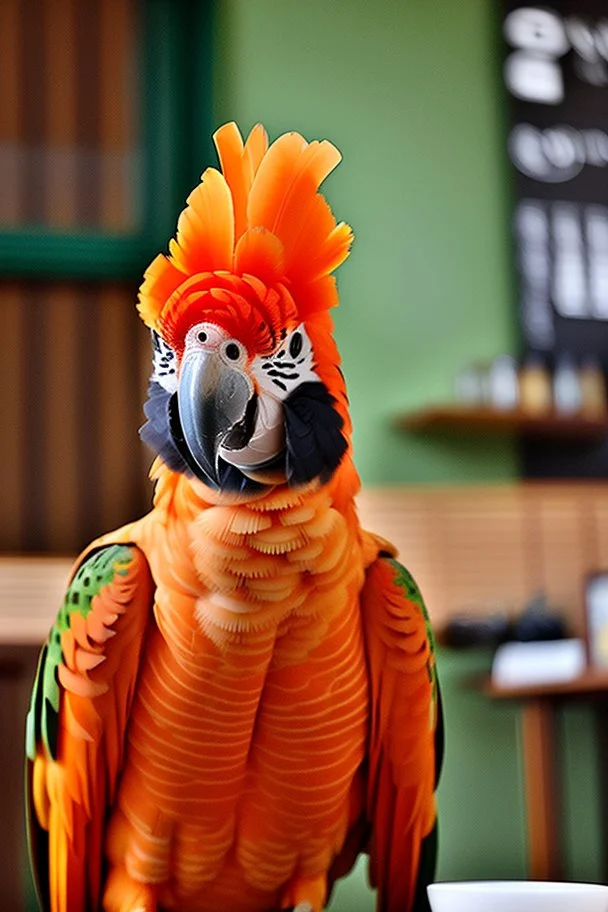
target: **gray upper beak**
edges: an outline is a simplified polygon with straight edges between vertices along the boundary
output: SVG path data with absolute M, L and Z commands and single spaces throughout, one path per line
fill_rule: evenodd
M 217 484 L 219 480 L 218 470 L 219 450 L 231 430 L 244 419 L 253 391 L 250 381 L 240 368 L 228 366 L 217 351 L 198 351 L 187 354 L 181 368 L 177 393 L 179 417 L 185 442 L 194 461 L 206 475 Z

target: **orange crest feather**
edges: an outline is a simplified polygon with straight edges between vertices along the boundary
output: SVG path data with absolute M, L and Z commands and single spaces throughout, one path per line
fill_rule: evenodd
M 213 135 L 222 171 L 208 167 L 178 220 L 176 239 L 169 243 L 169 255 L 158 255 L 147 270 L 139 294 L 139 309 L 142 319 L 179 347 L 184 326 L 193 319 L 215 314 L 218 303 L 222 322 L 231 322 L 230 305 L 210 293 L 213 287 L 238 288 L 250 325 L 248 344 L 257 344 L 260 332 L 269 345 L 273 336 L 289 322 L 300 322 L 339 303 L 332 273 L 347 257 L 353 238 L 349 225 L 337 224 L 330 207 L 318 191 L 320 184 L 342 159 L 339 152 L 328 140 L 307 142 L 299 133 L 287 133 L 268 146 L 267 134 L 261 125 L 254 127 L 244 144 L 236 124 L 228 123 Z M 280 312 L 270 303 L 281 301 Z

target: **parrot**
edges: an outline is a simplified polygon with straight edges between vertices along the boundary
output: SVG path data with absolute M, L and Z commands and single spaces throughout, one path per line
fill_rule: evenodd
M 434 879 L 437 850 L 437 788 L 443 757 L 443 718 L 431 622 L 418 587 L 389 542 L 361 527 L 355 501 L 361 484 L 353 460 L 349 404 L 330 311 L 339 302 L 335 271 L 350 253 L 354 232 L 337 218 L 319 187 L 342 159 L 336 145 L 288 131 L 271 142 L 259 123 L 244 137 L 235 123 L 226 123 L 213 134 L 219 166 L 206 168 L 177 221 L 175 236 L 145 271 L 137 311 L 152 335 L 152 367 L 141 437 L 153 452 L 151 511 L 89 545 L 75 561 L 62 603 L 40 655 L 26 722 L 26 812 L 29 852 L 39 903 L 44 912 L 322 912 L 336 884 L 365 852 L 379 912 L 418 912 L 429 909 L 425 886 Z

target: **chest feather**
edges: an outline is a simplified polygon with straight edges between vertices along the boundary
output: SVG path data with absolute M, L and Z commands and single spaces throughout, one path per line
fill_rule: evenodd
M 280 508 L 260 502 L 243 505 L 214 505 L 202 512 L 189 526 L 190 555 L 198 584 L 198 591 L 193 599 L 194 616 L 205 634 L 217 645 L 225 648 L 248 633 L 274 630 L 274 636 L 280 638 L 286 625 L 297 628 L 317 626 L 321 629 L 351 605 L 362 584 L 363 572 L 358 536 L 324 493 L 319 492 L 305 496 L 292 494 L 280 503 Z

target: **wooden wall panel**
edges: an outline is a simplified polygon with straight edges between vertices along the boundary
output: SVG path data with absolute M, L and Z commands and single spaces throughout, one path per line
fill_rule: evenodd
M 44 492 L 45 498 L 44 515 L 49 518 L 46 541 L 54 541 L 58 546 L 76 541 L 78 533 L 74 505 L 75 480 L 79 471 L 78 461 L 81 457 L 75 393 L 79 388 L 78 363 L 73 339 L 80 303 L 76 290 L 69 285 L 61 283 L 48 289 L 46 303 L 52 334 L 53 356 L 48 358 L 46 381 L 40 392 L 48 418 L 48 433 L 42 449 L 43 458 L 41 469 L 45 479 Z
M 143 408 L 145 385 L 139 385 L 140 373 L 140 358 L 145 357 L 148 376 L 151 372 L 151 348 L 148 344 L 147 331 L 133 321 L 133 313 L 124 306 L 124 295 L 120 287 L 110 286 L 101 291 L 99 333 L 100 344 L 99 379 L 99 420 L 104 433 L 99 436 L 100 460 L 99 486 L 103 494 L 101 505 L 101 525 L 108 530 L 113 527 L 117 515 L 131 509 L 133 518 L 149 506 L 146 497 L 147 490 L 151 494 L 139 456 L 143 451 L 148 467 L 154 455 L 139 441 L 138 430 L 144 421 Z
M 542 587 L 552 604 L 567 611 L 572 611 L 582 619 L 582 579 L 591 570 L 589 542 L 584 540 L 583 536 L 585 529 L 581 520 L 581 504 L 579 496 L 572 496 L 569 489 L 562 491 L 558 489 L 541 497 L 535 496 L 539 511 L 540 521 L 540 539 L 542 546 Z
M 0 16 L 0 59 L 2 63 L 2 74 L 0 84 L 0 226 L 16 225 L 20 219 L 20 208 L 19 189 L 21 185 L 22 162 L 17 152 L 17 144 L 20 132 L 19 95 L 19 83 L 20 59 L 23 49 L 18 28 L 20 0 L 2 0 Z
M 518 512 L 519 505 L 516 498 L 499 494 L 490 502 L 480 498 L 477 493 L 467 499 L 455 494 L 437 505 L 439 512 L 443 513 L 446 532 L 443 544 L 443 561 L 446 567 L 444 592 L 449 594 L 457 611 L 476 611 L 481 604 L 494 611 L 511 609 L 523 595 L 525 588 L 525 568 Z
M 133 89 L 137 84 L 135 69 L 137 58 L 137 20 L 135 6 L 122 0 L 105 0 L 100 9 L 100 33 L 99 42 L 101 55 L 100 80 L 100 144 L 103 151 L 101 163 L 101 202 L 100 223 L 109 230 L 124 230 L 135 225 L 136 209 L 133 176 L 130 171 L 133 164 L 128 150 L 136 149 L 138 129 L 137 107 Z
M 4 69 L 0 85 L 0 227 L 44 226 L 64 230 L 93 226 L 112 231 L 131 231 L 138 223 L 138 182 L 142 176 L 135 170 L 140 144 L 141 85 L 139 80 L 142 28 L 140 3 L 136 0 L 3 0 L 0 4 L 0 57 Z
M 595 531 L 596 552 L 591 556 L 594 564 L 599 567 L 608 567 L 608 502 L 600 497 L 586 499 L 590 515 Z
M 0 646 L 5 645 L 17 646 L 26 644 L 40 646 L 46 638 L 63 600 L 73 563 L 73 558 L 49 556 L 13 556 L 0 554 Z
M 363 489 L 359 498 L 360 515 L 365 526 L 392 540 L 398 546 L 401 559 L 418 580 L 435 624 L 439 630 L 451 616 L 465 611 L 472 615 L 483 615 L 493 610 L 505 610 L 514 617 L 535 593 L 544 592 L 555 607 L 561 609 L 575 634 L 583 633 L 583 585 L 586 574 L 608 567 L 608 484 L 524 483 L 515 485 L 373 489 Z
M 46 141 L 46 73 L 48 49 L 45 40 L 45 20 L 42 0 L 25 0 L 19 4 L 19 17 L 17 39 L 21 49 L 18 74 L 19 82 L 19 134 L 16 153 L 22 158 L 21 183 L 19 188 L 20 204 L 20 225 L 39 225 L 48 221 L 45 206 L 45 189 L 46 171 L 44 157 Z M 58 47 L 55 52 L 61 52 Z
M 54 227 L 64 229 L 74 227 L 77 221 L 75 165 L 77 134 L 77 119 L 76 96 L 78 88 L 76 73 L 76 38 L 75 7 L 79 0 L 46 0 L 44 7 L 46 50 L 46 69 L 45 76 L 46 102 L 45 106 L 47 149 L 44 159 L 45 170 L 46 210 Z
M 10 283 L 5 285 L 0 300 L 0 337 L 2 341 L 2 356 L 0 360 L 0 450 L 2 454 L 2 496 L 0 500 L 0 535 L 8 542 L 20 543 L 22 539 L 22 525 L 21 492 L 25 484 L 25 476 L 21 442 L 24 417 L 24 386 L 19 382 L 22 360 L 27 349 L 24 328 L 22 301 L 19 286 Z
M 0 551 L 71 553 L 80 549 L 93 537 L 145 512 L 151 502 L 145 467 L 153 457 L 138 439 L 145 397 L 142 363 L 151 371 L 149 336 L 135 312 L 135 291 L 129 287 L 80 283 L 0 283 L 0 330 L 6 343 L 0 388 L 0 423 L 9 490 L 0 503 Z

